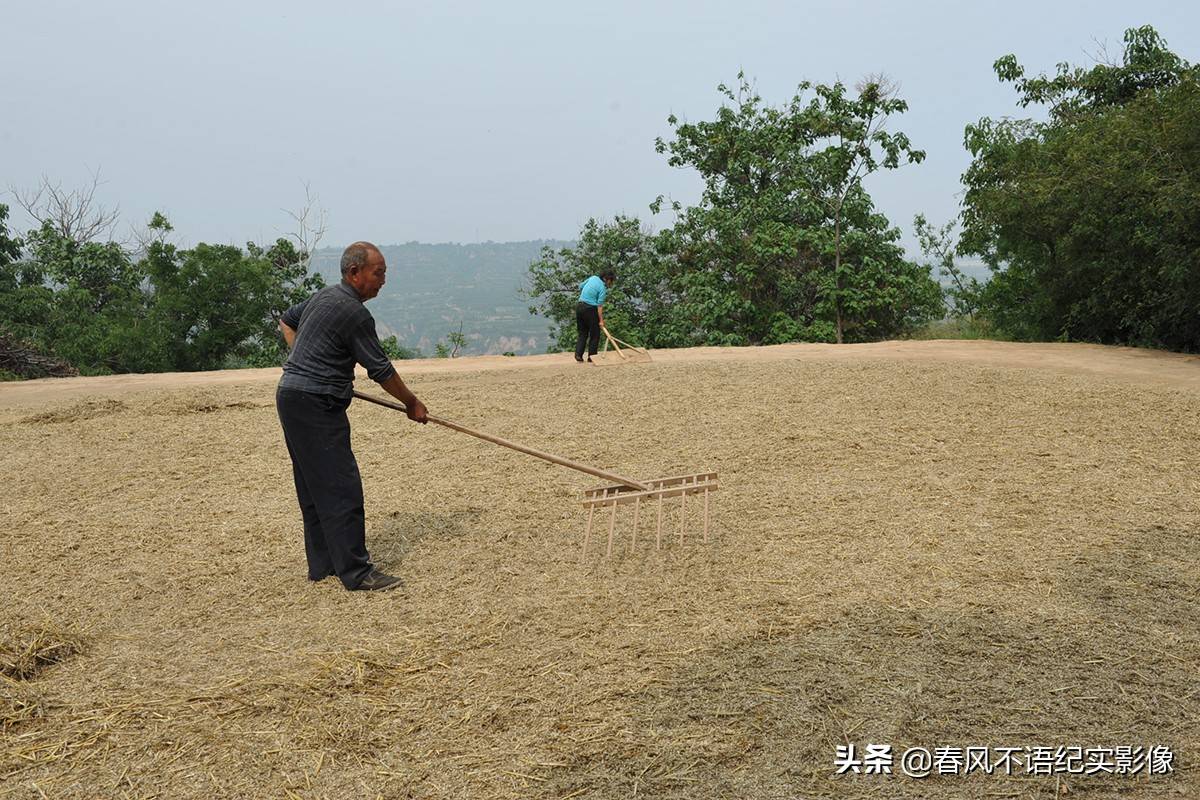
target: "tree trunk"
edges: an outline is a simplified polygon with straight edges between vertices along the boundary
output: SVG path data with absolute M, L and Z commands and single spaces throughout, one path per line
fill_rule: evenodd
M 843 344 L 843 324 L 840 269 L 840 213 L 835 219 L 835 296 L 836 334 L 836 343 Z

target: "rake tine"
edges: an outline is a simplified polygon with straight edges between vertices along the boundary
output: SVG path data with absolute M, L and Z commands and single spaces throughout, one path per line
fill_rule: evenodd
M 606 553 L 606 557 L 610 558 L 612 554 L 616 511 L 618 505 L 614 502 L 611 506 L 611 511 L 608 529 L 608 537 Z
M 589 508 L 588 518 L 585 530 L 585 536 L 582 554 L 585 558 L 589 544 L 595 507 L 596 506 L 592 505 Z
M 686 490 L 681 495 L 681 509 L 679 525 L 679 542 L 681 546 L 684 544 L 684 531 L 686 508 L 686 497 L 687 495 Z M 684 481 L 684 486 L 686 486 L 686 478 Z
M 590 537 L 595 506 L 594 504 L 589 507 L 589 514 L 583 550 L 583 555 L 586 556 L 588 547 L 590 542 Z M 609 492 L 609 488 L 604 488 L 602 494 L 602 499 L 607 499 Z
M 658 501 L 656 536 L 656 549 L 661 550 L 662 542 L 662 526 L 663 504 L 663 496 L 659 494 Z
M 703 496 L 703 540 L 706 544 L 708 541 L 709 517 L 709 490 L 705 489 Z
M 640 498 L 635 500 L 635 507 L 633 525 L 633 530 L 630 553 L 632 554 L 635 550 L 636 546 L 636 539 L 638 531 L 639 516 L 640 510 Z

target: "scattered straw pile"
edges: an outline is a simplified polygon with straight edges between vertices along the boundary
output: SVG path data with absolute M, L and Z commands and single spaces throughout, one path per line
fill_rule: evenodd
M 28 756 L 30 751 L 23 749 L 23 741 L 38 738 L 36 733 L 26 734 L 31 725 L 46 716 L 46 704 L 42 695 L 28 683 L 47 668 L 81 653 L 82 640 L 76 635 L 59 630 L 51 624 L 44 623 L 39 625 L 22 625 L 0 624 L 0 734 L 6 744 L 10 742 L 15 744 L 9 755 L 17 757 L 19 765 L 22 756 Z M 11 765 L 0 761 L 0 769 Z
M 721 473 L 711 541 L 655 550 L 649 534 L 629 553 L 629 515 L 618 520 L 619 554 L 579 559 L 587 477 L 359 402 L 350 409 L 367 498 L 368 542 L 377 561 L 407 579 L 404 592 L 365 596 L 306 581 L 298 512 L 269 382 L 181 391 L 167 387 L 0 413 L 5 594 L 0 645 L 0 797 L 793 798 L 839 797 L 1030 798 L 1039 797 L 1200 797 L 1200 542 L 1200 396 L 1192 391 L 1050 372 L 915 360 L 658 361 L 605 371 L 564 365 L 508 371 L 404 373 L 435 414 L 635 477 L 711 469 Z M 1147 777 L 834 777 L 834 748 L 845 741 L 905 746 L 1172 745 L 1176 775 Z
M 77 636 L 58 630 L 47 624 L 34 626 L 27 625 L 14 628 L 0 628 L 0 676 L 17 681 L 29 680 L 48 666 L 65 660 L 79 653 L 82 648 L 81 640 Z

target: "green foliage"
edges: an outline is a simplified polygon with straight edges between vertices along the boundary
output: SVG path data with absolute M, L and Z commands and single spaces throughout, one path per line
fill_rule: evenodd
M 980 306 L 984 285 L 975 277 L 966 275 L 955 261 L 957 246 L 954 235 L 955 222 L 950 222 L 940 227 L 935 227 L 927 221 L 923 214 L 918 214 L 914 219 L 914 227 L 922 253 L 930 260 L 930 268 L 935 265 L 943 278 L 949 279 L 951 285 L 944 291 L 949 312 L 954 316 L 973 318 Z
M 1001 80 L 1015 82 L 1022 105 L 1048 104 L 1049 121 L 984 119 L 966 129 L 965 142 L 974 159 L 963 178 L 965 186 L 962 251 L 980 255 L 995 273 L 981 294 L 981 310 L 1009 335 L 1021 339 L 1059 339 L 1150 345 L 1189 350 L 1200 349 L 1200 125 L 1200 72 L 1169 51 L 1152 27 L 1127 30 L 1123 63 L 1083 69 L 1060 64 L 1056 76 L 1029 78 L 1011 55 L 995 64 Z
M 1023 108 L 1032 105 L 1047 105 L 1054 123 L 1069 123 L 1080 116 L 1127 105 L 1144 93 L 1174 86 L 1193 68 L 1167 48 L 1167 44 L 1152 26 L 1126 29 L 1124 36 L 1125 47 L 1121 64 L 1099 64 L 1089 69 L 1058 63 L 1054 77 L 1043 75 L 1026 79 L 1024 69 L 1011 53 L 995 61 L 994 69 L 1001 81 L 1013 83 L 1020 96 L 1019 103 Z
M 321 275 L 308 273 L 310 254 L 299 249 L 288 239 L 280 238 L 267 248 L 253 243 L 246 243 L 246 258 L 257 262 L 257 267 L 265 277 L 264 313 L 259 319 L 256 331 L 235 349 L 258 366 L 278 365 L 285 359 L 287 348 L 278 328 L 278 320 L 287 309 L 301 302 L 326 285 Z
M 467 344 L 467 338 L 463 331 L 463 324 L 460 320 L 460 325 L 457 331 L 451 331 L 447 336 L 445 342 L 440 341 L 435 344 L 435 358 L 454 358 L 459 356 L 461 350 L 464 350 Z
M 12 237 L 7 224 L 9 209 L 7 205 L 0 203 L 0 267 L 6 266 L 17 260 L 21 253 L 22 243 L 20 239 Z
M 137 332 L 143 318 L 146 298 L 143 286 L 144 273 L 121 246 L 112 242 L 79 242 L 67 237 L 48 221 L 25 237 L 25 259 L 16 264 L 16 282 L 8 281 L 15 309 L 6 308 L 2 325 L 40 350 L 76 366 L 82 374 L 102 374 L 124 370 L 126 351 L 136 346 Z
M 149 228 L 160 236 L 150 243 L 141 262 L 152 290 L 137 354 L 146 366 L 183 371 L 218 369 L 231 362 L 255 366 L 278 365 L 284 358 L 286 346 L 278 332 L 277 321 L 285 310 L 324 285 L 322 279 L 306 274 L 306 256 L 284 238 L 265 248 L 250 242 L 244 250 L 235 246 L 200 244 L 189 250 L 180 250 L 163 238 L 171 229 L 167 220 L 157 213 Z
M 139 259 L 115 242 L 79 242 L 47 223 L 29 233 L 24 244 L 25 259 L 17 261 L 0 217 L 0 327 L 77 367 L 82 374 L 218 369 L 230 364 L 255 365 L 279 364 L 286 349 L 275 323 L 281 312 L 324 284 L 319 277 L 307 275 L 307 256 L 283 238 L 267 248 L 249 243 L 245 250 L 233 246 L 201 244 L 182 251 L 165 239 L 173 228 L 164 216 L 156 212 L 150 223 L 151 237 Z
M 267 311 L 267 276 L 254 259 L 249 259 L 235 246 L 201 244 L 190 250 L 178 251 L 173 245 L 155 243 L 150 247 L 145 260 L 149 279 L 155 289 L 150 315 L 151 339 L 157 344 L 155 356 L 161 359 L 161 369 L 170 365 L 183 370 L 215 369 L 246 340 L 256 333 Z
M 6 205 L 0 203 L 0 332 L 6 332 L 20 339 L 36 343 L 37 334 L 49 324 L 52 308 L 53 292 L 45 285 L 46 275 L 36 264 L 20 261 L 23 245 L 22 239 L 12 236 L 7 225 L 9 210 Z

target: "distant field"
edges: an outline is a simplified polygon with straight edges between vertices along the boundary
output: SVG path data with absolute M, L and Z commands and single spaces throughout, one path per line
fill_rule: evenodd
M 273 408 L 274 370 L 0 384 L 4 584 L 0 626 L 0 797 L 739 798 L 1168 798 L 1200 796 L 1200 425 L 1200 360 L 1171 354 L 1087 346 L 931 341 L 657 352 L 651 364 L 583 368 L 562 356 L 405 362 L 401 371 L 435 414 L 618 472 L 645 478 L 710 468 L 721 475 L 710 544 L 673 538 L 657 551 L 648 524 L 631 553 L 628 513 L 617 519 L 617 553 L 580 555 L 585 517 L 579 495 L 594 479 L 360 402 L 349 410 L 367 498 L 368 542 L 377 561 L 408 581 L 402 593 L 363 596 L 307 580 L 289 463 Z M 835 747 L 846 743 L 907 746 L 1170 746 L 1176 754 L 1172 776 L 834 776 Z

